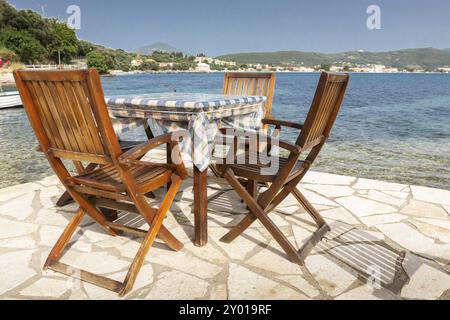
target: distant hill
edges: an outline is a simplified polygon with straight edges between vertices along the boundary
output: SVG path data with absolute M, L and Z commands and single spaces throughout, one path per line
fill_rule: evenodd
M 150 45 L 144 46 L 139 48 L 135 50 L 135 54 L 136 53 L 147 55 L 151 55 L 156 51 L 165 52 L 169 53 L 182 52 L 182 50 L 180 50 L 166 43 L 162 42 L 157 42 Z
M 431 48 L 421 48 L 417 49 L 407 49 L 395 51 L 383 52 L 371 52 L 359 51 L 328 54 L 313 52 L 290 51 L 268 52 L 246 53 L 229 54 L 217 57 L 219 59 L 229 61 L 235 61 L 240 64 L 250 64 L 255 63 L 275 65 L 303 65 L 309 67 L 325 64 L 341 65 L 347 63 L 354 64 L 382 64 L 387 66 L 396 67 L 420 66 L 426 68 L 434 68 L 447 65 L 450 65 L 450 51 Z

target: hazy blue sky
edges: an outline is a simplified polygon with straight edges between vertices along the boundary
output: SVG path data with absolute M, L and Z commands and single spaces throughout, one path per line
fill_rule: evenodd
M 29 8 L 41 12 L 40 4 L 46 4 L 45 13 L 47 17 L 57 17 L 67 20 L 66 8 L 73 3 L 80 6 L 82 14 L 82 28 L 77 32 L 80 38 L 111 47 L 131 50 L 160 40 L 191 53 L 203 52 L 212 55 L 236 52 L 290 50 L 333 52 L 362 49 L 366 50 L 379 51 L 404 48 L 425 47 L 450 48 L 450 0 L 291 0 L 229 0 L 225 1 L 205 0 L 174 0 L 170 1 L 134 0 L 123 1 L 101 0 L 9 0 L 18 8 Z M 367 15 L 366 10 L 371 3 L 381 6 L 382 30 L 369 30 L 366 25 Z

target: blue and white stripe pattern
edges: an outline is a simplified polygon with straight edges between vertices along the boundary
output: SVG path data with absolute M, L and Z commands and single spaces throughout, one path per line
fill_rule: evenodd
M 154 94 L 135 96 L 118 96 L 106 98 L 106 101 L 113 115 L 119 117 L 152 118 L 160 120 L 183 121 L 189 121 L 191 116 L 202 112 L 208 114 L 209 119 L 218 119 L 246 114 L 257 111 L 260 106 L 268 99 L 262 96 L 249 96 L 249 97 L 191 93 L 164 93 L 162 94 Z
M 263 115 L 263 103 L 268 99 L 263 96 L 233 96 L 191 93 L 165 93 L 135 96 L 120 96 L 112 97 L 105 99 L 113 117 L 118 118 L 147 119 L 153 134 L 156 136 L 181 129 L 189 130 L 190 134 L 189 139 L 184 139 L 181 145 L 183 156 L 186 160 L 192 160 L 194 164 L 200 171 L 204 171 L 210 165 L 214 146 L 214 141 L 220 126 L 231 126 L 248 130 L 256 130 L 260 126 Z
M 139 127 L 144 126 L 146 119 L 132 118 L 119 118 L 111 117 L 111 119 L 113 126 L 115 132 L 118 136 Z

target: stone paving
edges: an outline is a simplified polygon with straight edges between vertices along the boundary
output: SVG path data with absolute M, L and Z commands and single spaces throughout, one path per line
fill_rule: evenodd
M 186 180 L 164 224 L 186 245 L 180 253 L 172 252 L 164 244 L 157 242 L 148 255 L 133 290 L 125 299 L 426 299 L 450 299 L 450 191 L 312 172 L 299 184 L 305 195 L 317 208 L 330 224 L 332 230 L 307 259 L 304 268 L 289 262 L 281 249 L 260 224 L 256 224 L 232 244 L 225 244 L 218 241 L 231 227 L 245 215 L 246 208 L 223 180 L 211 178 L 208 190 L 209 202 L 209 244 L 203 248 L 193 246 L 192 179 Z M 55 176 L 39 181 L 0 190 L 0 299 L 119 299 L 115 293 L 48 271 L 43 272 L 42 267 L 48 253 L 77 208 L 74 204 L 61 209 L 55 207 L 55 202 L 63 190 Z M 87 217 L 72 244 L 63 257 L 63 262 L 122 281 L 139 245 L 139 239 L 108 236 Z M 272 216 L 291 241 L 300 247 L 311 235 L 316 226 L 293 197 L 288 197 Z M 142 220 L 136 215 L 121 213 L 120 220 L 136 227 L 146 227 Z M 164 151 L 158 150 L 151 156 L 163 158 Z M 157 200 L 163 194 L 157 193 Z

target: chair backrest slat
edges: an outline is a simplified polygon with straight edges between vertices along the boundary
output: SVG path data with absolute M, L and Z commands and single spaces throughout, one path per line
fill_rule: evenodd
M 29 71 L 25 70 L 16 72 L 16 80 L 19 84 L 19 91 L 27 96 L 25 107 L 28 114 L 33 116 L 35 121 L 40 121 L 38 127 L 43 129 L 49 149 L 58 150 L 55 154 L 81 157 L 85 155 L 87 159 L 109 159 L 112 155 L 111 150 L 120 150 L 117 139 L 111 139 L 113 130 L 111 120 L 100 115 L 106 112 L 106 103 L 97 103 L 105 98 L 98 99 L 95 95 L 104 95 L 101 88 L 92 87 L 93 78 L 99 74 L 94 70 L 74 71 Z
M 304 127 L 299 136 L 296 144 L 306 149 L 310 149 L 316 146 L 321 142 L 325 142 L 328 137 L 333 126 L 342 103 L 349 80 L 349 76 L 346 74 L 338 74 L 322 73 L 317 90 L 312 105 L 305 122 Z
M 296 168 L 297 162 L 301 154 L 293 153 L 290 154 L 284 166 L 279 169 L 276 179 L 274 180 L 269 189 L 262 193 L 258 201 L 260 205 L 264 208 L 272 202 L 281 189 L 288 185 L 293 181 L 298 183 L 306 173 L 320 152 L 330 133 L 335 121 L 343 100 L 349 81 L 349 76 L 346 74 L 338 74 L 322 73 L 312 105 L 306 119 L 304 126 L 301 131 L 297 140 L 296 144 L 303 148 L 302 153 L 308 153 L 304 163 L 305 167 Z
M 276 79 L 276 73 L 225 73 L 224 86 L 223 94 L 228 95 L 258 96 L 267 96 L 267 102 L 263 105 L 266 118 L 270 116 L 273 103 L 274 92 Z

